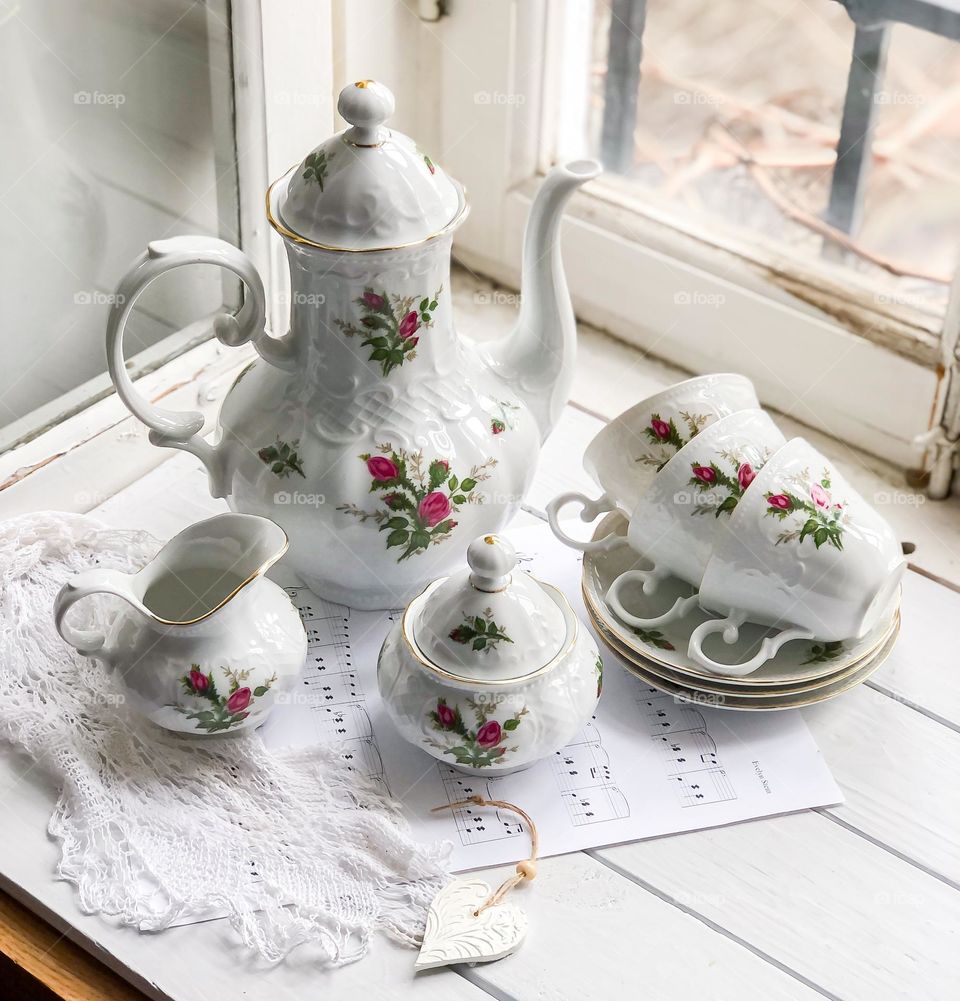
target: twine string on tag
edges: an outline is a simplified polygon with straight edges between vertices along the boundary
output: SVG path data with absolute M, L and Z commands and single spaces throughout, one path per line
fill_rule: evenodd
M 530 857 L 517 863 L 515 873 L 502 883 L 474 912 L 475 918 L 487 908 L 497 904 L 515 887 L 525 880 L 533 880 L 537 873 L 537 861 L 539 846 L 539 838 L 536 826 L 531 817 L 521 808 L 508 802 L 497 800 L 488 800 L 478 795 L 474 795 L 465 799 L 434 807 L 430 812 L 437 812 L 471 805 L 509 810 L 520 816 L 527 826 L 531 842 L 531 853 Z

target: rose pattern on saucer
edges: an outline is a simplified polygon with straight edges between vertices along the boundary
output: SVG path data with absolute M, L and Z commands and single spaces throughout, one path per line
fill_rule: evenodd
M 811 665 L 831 662 L 839 657 L 845 652 L 844 641 L 827 641 L 827 642 L 812 644 L 809 656 L 804 660 L 800 662 L 803 665 Z
M 180 705 L 174 707 L 189 719 L 196 721 L 196 728 L 211 733 L 229 730 L 247 719 L 256 699 L 265 696 L 277 679 L 276 673 L 252 689 L 243 683 L 249 678 L 250 670 L 222 669 L 228 685 L 227 695 L 221 694 L 217 688 L 213 672 L 204 673 L 198 664 L 192 664 L 189 672 L 179 679 L 185 695 L 206 700 L 211 708 L 195 709 Z
M 704 429 L 710 419 L 708 414 L 693 414 L 682 410 L 680 415 L 685 425 L 682 434 L 673 418 L 664 422 L 659 413 L 652 414 L 649 425 L 643 429 L 644 437 L 652 444 L 657 447 L 657 451 L 648 451 L 635 459 L 636 462 L 653 467 L 658 471 L 667 463 L 672 456 Z
M 672 651 L 676 649 L 674 645 L 666 638 L 660 630 L 652 629 L 645 629 L 637 627 L 629 627 L 631 632 L 637 636 L 641 641 L 646 644 L 662 650 Z
M 718 454 L 729 467 L 729 471 L 722 469 L 714 460 L 706 464 L 695 461 L 691 463 L 691 477 L 687 484 L 698 490 L 692 514 L 697 515 L 712 511 L 717 519 L 722 514 L 729 514 L 735 509 L 740 499 L 770 455 L 764 454 L 763 461 L 752 464 L 733 452 L 724 450 Z
M 442 739 L 427 738 L 432 746 L 453 757 L 458 765 L 476 768 L 486 767 L 499 763 L 503 757 L 517 750 L 517 746 L 505 746 L 505 740 L 519 727 L 522 720 L 528 713 L 526 705 L 502 722 L 493 718 L 498 705 L 493 702 L 482 702 L 472 697 L 465 699 L 466 707 L 474 715 L 474 727 L 469 729 L 465 722 L 459 706 L 448 704 L 445 698 L 440 697 L 434 709 L 428 712 L 431 728 L 442 735 Z
M 765 495 L 767 503 L 766 515 L 776 517 L 782 522 L 788 519 L 795 527 L 781 531 L 775 544 L 794 542 L 802 543 L 808 537 L 812 539 L 816 548 L 828 543 L 839 550 L 843 549 L 842 537 L 844 528 L 845 504 L 834 499 L 831 494 L 831 479 L 829 470 L 825 468 L 819 480 L 813 479 L 807 469 L 789 480 L 789 485 L 777 491 L 768 491 Z
M 483 503 L 483 497 L 476 489 L 479 483 L 490 478 L 490 470 L 498 463 L 494 457 L 472 467 L 468 475 L 462 479 L 452 473 L 447 459 L 434 459 L 426 465 L 423 451 L 408 452 L 403 449 L 394 449 L 390 443 L 377 444 L 378 454 L 362 453 L 359 457 L 366 465 L 371 480 L 370 493 L 380 493 L 381 507 L 371 512 L 350 503 L 340 504 L 336 510 L 356 518 L 362 522 L 373 521 L 381 532 L 387 532 L 385 547 L 402 549 L 397 562 L 423 552 L 431 545 L 442 542 L 459 523 L 452 517 L 463 505 Z
M 472 650 L 488 652 L 502 642 L 513 643 L 506 631 L 493 620 L 493 612 L 491 608 L 486 608 L 483 615 L 468 616 L 464 613 L 463 621 L 449 632 L 449 638 L 459 644 L 465 645 L 469 644 Z
M 603 674 L 604 668 L 603 661 L 600 655 L 598 653 L 595 666 L 596 670 L 597 689 L 596 694 L 598 699 L 601 697 L 603 685 Z
M 417 301 L 417 296 L 400 296 L 368 287 L 355 301 L 361 312 L 359 325 L 339 319 L 335 321 L 341 332 L 350 337 L 362 336 L 362 345 L 371 348 L 369 360 L 379 363 L 384 378 L 396 368 L 416 357 L 416 348 L 422 334 L 432 326 L 434 312 L 437 308 L 443 289 L 442 285 L 432 296 L 424 296 Z

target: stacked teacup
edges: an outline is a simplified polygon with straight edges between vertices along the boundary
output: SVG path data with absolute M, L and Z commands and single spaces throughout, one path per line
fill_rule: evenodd
M 640 666 L 659 663 L 679 679 L 748 678 L 760 689 L 765 675 L 782 684 L 783 664 L 824 665 L 818 675 L 809 666 L 798 672 L 808 684 L 844 670 L 852 678 L 859 663 L 851 654 L 875 654 L 878 637 L 888 636 L 898 622 L 898 593 L 906 564 L 892 529 L 816 449 L 799 437 L 788 442 L 760 406 L 752 383 L 740 375 L 715 374 L 684 381 L 632 407 L 601 430 L 585 451 L 584 466 L 604 492 L 593 500 L 580 493 L 561 494 L 547 506 L 550 525 L 561 542 L 584 552 L 584 594 L 600 635 L 640 654 Z M 584 522 L 611 511 L 589 542 L 572 538 L 560 524 L 562 508 L 576 502 Z M 752 641 L 746 646 L 740 634 L 748 625 Z

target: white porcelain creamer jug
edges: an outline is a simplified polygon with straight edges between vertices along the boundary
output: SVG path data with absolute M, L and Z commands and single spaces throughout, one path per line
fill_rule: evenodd
M 531 209 L 525 237 L 520 315 L 515 330 L 484 346 L 463 340 L 454 331 L 450 295 L 450 258 L 453 233 L 469 211 L 462 187 L 410 139 L 385 127 L 395 105 L 389 89 L 373 81 L 361 81 L 342 90 L 337 108 L 351 126 L 323 142 L 268 190 L 267 212 L 287 251 L 292 291 L 290 330 L 280 338 L 265 334 L 264 286 L 250 261 L 239 249 L 211 237 L 181 237 L 153 242 L 120 283 L 106 332 L 109 367 L 115 386 L 128 408 L 150 427 L 153 444 L 187 450 L 204 462 L 214 496 L 226 498 L 232 509 L 271 517 L 290 535 L 290 563 L 322 597 L 360 608 L 399 607 L 445 570 L 461 562 L 469 539 L 498 529 L 515 513 L 531 482 L 540 446 L 568 398 L 575 350 L 575 323 L 560 260 L 558 233 L 561 208 L 571 193 L 601 169 L 594 161 L 575 161 L 551 170 Z M 203 438 L 201 414 L 164 411 L 138 395 L 124 367 L 122 332 L 137 297 L 147 285 L 169 269 L 197 262 L 220 264 L 246 283 L 244 305 L 236 315 L 222 314 L 215 319 L 215 334 L 226 345 L 252 342 L 260 357 L 241 373 L 222 405 L 218 441 Z
M 204 735 L 234 732 L 260 725 L 277 701 L 294 684 L 305 662 L 307 640 L 301 618 L 287 593 L 264 574 L 287 551 L 287 540 L 281 528 L 267 519 L 240 514 L 223 514 L 194 524 L 169 541 L 152 561 L 134 575 L 102 568 L 83 572 L 64 585 L 55 601 L 54 620 L 60 635 L 81 654 L 98 657 L 122 678 L 127 696 L 134 708 L 168 730 Z M 111 594 L 124 600 L 101 634 L 76 629 L 66 618 L 74 603 L 94 594 Z

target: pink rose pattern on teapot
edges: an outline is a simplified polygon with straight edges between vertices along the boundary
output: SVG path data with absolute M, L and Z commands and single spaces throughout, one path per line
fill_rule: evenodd
M 381 507 L 371 512 L 348 503 L 338 506 L 337 510 L 365 522 L 370 521 L 377 525 L 380 532 L 387 532 L 385 547 L 402 549 L 397 562 L 423 552 L 431 545 L 442 542 L 459 524 L 452 516 L 464 505 L 483 503 L 483 497 L 476 489 L 479 483 L 489 478 L 491 470 L 498 462 L 492 457 L 471 468 L 469 475 L 461 479 L 451 471 L 449 463 L 446 459 L 435 459 L 425 466 L 423 450 L 409 452 L 403 449 L 394 449 L 389 442 L 377 446 L 381 454 L 362 453 L 359 458 L 365 462 L 372 481 L 370 491 L 380 493 Z

